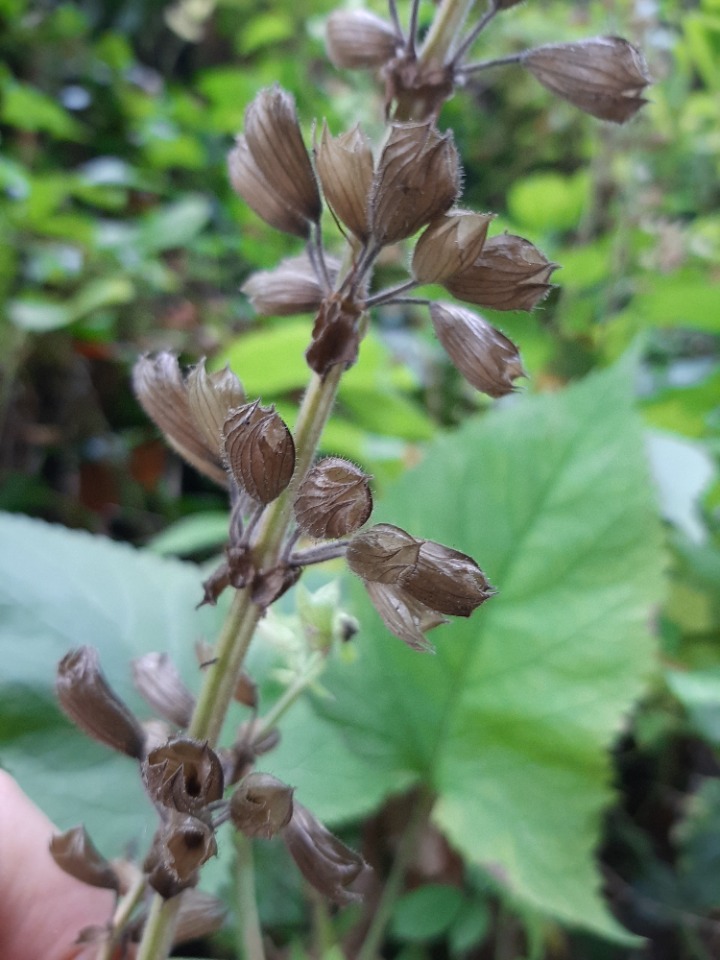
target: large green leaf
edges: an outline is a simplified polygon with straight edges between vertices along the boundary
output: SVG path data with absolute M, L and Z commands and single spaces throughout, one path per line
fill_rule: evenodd
M 3 652 L 2 692 L 3 720 L 0 730 L 0 762 L 16 776 L 23 787 L 63 830 L 82 819 L 100 843 L 111 845 L 118 854 L 126 842 L 146 830 L 150 813 L 133 762 L 91 742 L 60 718 L 51 694 L 57 661 L 72 647 L 88 644 L 98 648 L 104 670 L 119 693 L 147 716 L 130 683 L 130 659 L 150 650 L 170 651 L 191 687 L 197 687 L 193 645 L 200 636 L 213 637 L 217 633 L 219 612 L 209 608 L 193 609 L 201 596 L 199 569 L 194 566 L 160 558 L 102 538 L 10 514 L 0 515 L 0 645 Z
M 373 771 L 393 772 L 429 784 L 439 795 L 434 817 L 460 852 L 491 870 L 517 899 L 563 921 L 611 937 L 624 936 L 601 902 L 594 860 L 603 808 L 610 802 L 608 748 L 653 666 L 653 652 L 645 624 L 660 591 L 661 555 L 659 528 L 647 478 L 641 430 L 632 408 L 629 370 L 623 365 L 557 395 L 527 398 L 429 446 L 424 463 L 396 486 L 374 515 L 475 555 L 500 593 L 471 619 L 436 631 L 437 657 L 419 656 L 389 636 L 367 604 L 362 615 L 361 660 L 350 669 L 338 663 L 326 683 L 334 697 L 316 706 L 339 726 L 349 749 Z

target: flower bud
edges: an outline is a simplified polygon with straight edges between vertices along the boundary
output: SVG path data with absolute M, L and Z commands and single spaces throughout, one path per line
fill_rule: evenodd
M 419 549 L 416 566 L 402 577 L 402 587 L 413 598 L 438 613 L 456 616 L 469 617 L 476 608 L 496 593 L 486 579 L 482 571 L 472 558 L 462 553 L 432 541 L 423 541 Z
M 145 412 L 161 430 L 169 444 L 189 463 L 197 470 L 223 486 L 227 486 L 227 477 L 217 454 L 216 445 L 209 445 L 204 436 L 198 429 L 190 410 L 187 385 L 183 379 L 176 356 L 163 352 L 153 357 L 145 356 L 139 358 L 133 369 L 133 387 L 138 401 Z
M 175 810 L 167 811 L 144 864 L 150 886 L 167 899 L 196 884 L 199 877 L 198 871 L 200 866 L 217 853 L 217 847 L 212 828 L 196 817 Z
M 249 837 L 272 838 L 289 823 L 293 813 L 293 789 L 271 775 L 263 773 L 252 773 L 244 778 L 230 799 L 230 816 L 235 827 Z
M 275 269 L 253 273 L 240 289 L 250 300 L 257 313 L 263 316 L 285 316 L 316 311 L 325 295 L 325 291 L 318 279 L 307 255 L 284 259 Z
M 70 719 L 87 735 L 105 745 L 139 760 L 143 758 L 145 737 L 140 723 L 109 686 L 100 668 L 97 651 L 93 648 L 85 646 L 68 653 L 59 663 L 56 681 L 56 691 L 61 708 Z
M 256 214 L 272 227 L 286 233 L 307 239 L 310 231 L 310 222 L 283 198 L 268 181 L 250 152 L 246 139 L 243 135 L 237 135 L 235 146 L 228 155 L 228 169 L 230 181 L 233 188 Z
M 290 853 L 305 879 L 323 895 L 341 905 L 353 902 L 361 895 L 350 888 L 369 869 L 363 858 L 333 835 L 305 808 L 295 802 L 292 818 L 282 834 Z
M 522 62 L 544 87 L 584 111 L 600 119 L 621 123 L 627 122 L 647 101 L 640 95 L 651 82 L 643 56 L 637 48 L 624 39 L 610 36 L 592 38 L 572 43 L 547 45 L 531 50 L 524 54 Z
M 177 669 L 167 653 L 158 653 L 152 652 L 132 661 L 133 680 L 140 694 L 158 715 L 181 728 L 189 726 L 195 703 L 195 699 L 183 681 Z
M 50 842 L 50 852 L 57 865 L 67 874 L 88 885 L 118 891 L 120 887 L 120 880 L 112 864 L 103 857 L 95 847 L 83 826 L 78 826 L 60 834 L 54 835 Z
M 358 69 L 370 69 L 381 66 L 395 56 L 399 43 L 398 38 L 392 25 L 369 11 L 359 10 L 348 11 L 336 10 L 328 18 L 326 32 L 326 46 L 329 59 L 337 68 Z
M 295 515 L 299 526 L 304 532 L 317 539 L 337 539 L 354 533 L 366 522 L 372 510 L 372 497 L 368 483 L 368 476 L 353 464 L 338 457 L 329 457 L 321 460 L 312 467 L 300 486 L 294 506 Z
M 295 451 L 293 438 L 285 423 L 272 407 L 264 408 L 256 401 L 231 412 L 223 427 L 225 456 L 228 467 L 239 486 L 254 500 L 264 504 L 270 503 L 278 497 L 290 482 L 295 466 Z
M 318 223 L 321 212 L 321 202 L 316 178 L 300 130 L 294 101 L 291 95 L 276 85 L 260 91 L 246 110 L 244 135 L 250 154 L 269 186 L 277 196 L 309 222 Z
M 398 582 L 414 568 L 417 563 L 421 542 L 400 528 L 389 524 L 377 524 L 368 530 L 356 535 L 348 546 L 346 557 L 350 569 L 366 581 L 388 584 Z
M 365 241 L 369 235 L 368 216 L 369 197 L 373 179 L 373 157 L 369 142 L 357 125 L 351 130 L 334 138 L 324 123 L 319 145 L 315 149 L 316 167 L 325 198 L 337 218 L 361 241 Z
M 438 283 L 469 268 L 479 257 L 485 242 L 489 225 L 495 215 L 474 213 L 467 211 L 452 211 L 431 222 L 419 239 L 415 246 L 412 262 L 412 275 L 420 283 Z
M 473 387 L 495 398 L 511 393 L 514 389 L 513 380 L 525 375 L 517 348 L 514 343 L 480 316 L 464 308 L 452 304 L 432 303 L 430 309 L 433 325 L 440 341 L 456 367 Z
M 207 374 L 205 367 L 205 361 L 203 360 L 189 371 L 187 378 L 187 388 L 189 409 L 198 431 L 219 462 L 222 456 L 222 427 L 229 412 L 245 403 L 246 398 L 242 385 L 236 375 L 227 366 L 222 370 Z
M 446 288 L 459 299 L 497 310 L 531 310 L 552 289 L 548 281 L 557 265 L 549 261 L 532 243 L 518 236 L 504 234 L 486 240 L 479 258 L 469 268 L 445 281 Z
M 194 813 L 222 797 L 224 787 L 222 767 L 218 755 L 205 743 L 186 738 L 174 738 L 150 752 L 143 766 L 143 775 L 148 794 L 154 803 L 185 813 Z
M 365 587 L 372 602 L 387 628 L 395 635 L 413 649 L 422 652 L 434 652 L 434 647 L 425 637 L 426 632 L 442 624 L 447 623 L 446 619 L 411 596 L 399 585 L 365 581 Z
M 380 157 L 370 196 L 370 216 L 373 239 L 380 244 L 387 245 L 409 237 L 432 220 L 446 212 L 454 203 L 460 188 L 460 168 L 458 155 L 450 134 L 441 135 L 430 121 L 414 123 L 393 123 L 389 137 Z

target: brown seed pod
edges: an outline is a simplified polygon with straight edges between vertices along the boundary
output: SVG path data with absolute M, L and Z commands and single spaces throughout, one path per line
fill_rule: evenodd
M 223 431 L 226 463 L 237 483 L 254 500 L 266 505 L 276 499 L 289 484 L 295 467 L 295 450 L 293 438 L 285 423 L 272 407 L 262 408 L 257 401 L 231 412 L 224 424 Z
M 366 522 L 372 511 L 372 497 L 368 483 L 369 477 L 351 462 L 335 457 L 329 457 L 321 460 L 312 467 L 300 486 L 294 505 L 295 515 L 299 526 L 304 532 L 317 539 L 337 539 L 353 534 Z
M 489 225 L 494 218 L 494 214 L 483 214 L 466 211 L 454 210 L 432 221 L 417 242 L 413 253 L 412 266 L 413 277 L 420 283 L 439 283 L 461 272 L 471 266 L 480 255 L 485 241 Z
M 222 767 L 218 756 L 206 743 L 178 736 L 169 740 L 161 746 L 149 752 L 147 759 L 143 767 L 143 776 L 149 796 L 156 804 L 182 812 L 194 813 L 222 797 L 224 786 Z
M 433 325 L 439 339 L 453 363 L 471 385 L 490 396 L 497 398 L 511 393 L 515 389 L 513 380 L 525 375 L 516 345 L 478 314 L 454 304 L 432 303 L 430 309 Z
M 140 694 L 159 716 L 182 728 L 189 726 L 190 721 L 195 704 L 195 699 L 183 681 L 175 665 L 167 653 L 151 652 L 133 660 L 132 665 L 133 681 Z
M 368 205 L 374 170 L 372 151 L 369 142 L 357 125 L 351 130 L 333 138 L 324 123 L 319 145 L 315 149 L 316 166 L 325 198 L 338 219 L 360 240 L 365 241 L 369 235 L 368 218 Z
M 422 541 L 418 540 L 400 528 L 390 524 L 378 524 L 363 532 L 355 535 L 347 548 L 346 559 L 351 570 L 366 581 L 384 583 L 397 583 L 415 567 Z
M 236 828 L 247 836 L 270 839 L 282 830 L 289 822 L 293 813 L 293 789 L 270 774 L 255 772 L 247 775 L 241 782 L 231 797 L 229 807 L 231 820 Z
M 57 865 L 65 872 L 88 885 L 115 890 L 120 889 L 120 879 L 111 863 L 104 858 L 95 847 L 83 826 L 78 826 L 60 834 L 54 835 L 50 842 L 50 852 Z
M 419 549 L 416 566 L 402 577 L 402 587 L 411 596 L 430 609 L 442 614 L 469 617 L 474 610 L 496 593 L 485 577 L 483 572 L 471 557 L 433 541 L 423 541 Z
M 550 91 L 597 118 L 623 124 L 632 117 L 647 101 L 641 94 L 651 81 L 643 55 L 635 46 L 620 37 L 602 36 L 565 44 L 552 44 L 529 50 L 522 58 L 523 65 Z
M 56 680 L 56 691 L 61 708 L 72 721 L 87 735 L 105 745 L 139 760 L 144 756 L 145 735 L 140 723 L 110 687 L 100 668 L 98 654 L 94 648 L 84 646 L 68 653 L 59 663 Z
M 363 10 L 335 10 L 327 20 L 326 41 L 328 57 L 336 67 L 351 69 L 372 69 L 383 65 L 394 56 L 398 47 L 398 38 L 392 25 L 369 11 Z

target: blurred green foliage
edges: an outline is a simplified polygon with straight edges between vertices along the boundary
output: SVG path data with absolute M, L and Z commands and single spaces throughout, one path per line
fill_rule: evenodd
M 623 130 L 595 122 L 551 97 L 518 68 L 478 75 L 442 112 L 464 158 L 466 205 L 500 214 L 493 228 L 524 234 L 561 265 L 557 291 L 532 315 L 485 313 L 521 346 L 531 394 L 555 391 L 613 363 L 636 344 L 634 405 L 627 386 L 602 394 L 602 375 L 557 398 L 530 397 L 514 409 L 492 413 L 451 367 L 429 332 L 425 309 L 410 305 L 378 311 L 377 325 L 343 387 L 324 446 L 364 464 L 376 475 L 380 515 L 473 552 L 504 591 L 477 623 L 446 628 L 436 659 L 417 659 L 386 636 L 365 609 L 357 661 L 337 650 L 321 694 L 298 703 L 271 763 L 357 843 L 359 825 L 381 864 L 392 856 L 397 819 L 407 819 L 412 787 L 430 787 L 440 795 L 431 867 L 418 861 L 390 920 L 388 950 L 404 960 L 497 956 L 607 960 L 634 957 L 710 960 L 719 955 L 720 691 L 720 133 L 720 0 L 532 0 L 499 16 L 477 45 L 478 58 L 606 32 L 626 35 L 644 49 L 656 82 L 641 116 Z M 372 76 L 340 73 L 326 63 L 322 37 L 331 0 L 224 0 L 202 4 L 112 0 L 48 3 L 0 0 L 0 507 L 127 540 L 202 560 L 222 543 L 224 498 L 168 455 L 130 396 L 129 370 L 138 352 L 163 347 L 233 365 L 249 391 L 274 402 L 289 421 L 307 378 L 302 357 L 313 318 L 258 321 L 238 289 L 249 273 L 297 251 L 293 241 L 265 228 L 228 188 L 224 156 L 257 89 L 277 81 L 294 93 L 309 142 L 314 117 L 338 132 L 359 121 L 373 137 L 382 129 L 380 96 Z M 10 517 L 3 520 L 2 639 L 14 651 L 4 682 L 0 757 L 63 826 L 88 792 L 90 832 L 115 848 L 141 829 L 142 800 L 126 768 L 62 724 L 48 697 L 53 664 L 67 647 L 86 641 L 101 646 L 104 666 L 123 692 L 127 656 L 162 645 L 191 673 L 196 568 Z M 279 850 L 257 850 L 264 921 L 299 959 L 309 939 L 302 891 Z M 649 939 L 645 948 L 598 939 L 577 928 L 619 936 L 600 900 L 594 856 L 601 866 L 606 901 L 624 928 Z M 666 532 L 662 547 L 643 497 L 642 443 L 646 443 Z M 253 664 L 267 703 L 279 695 L 277 655 L 256 653 Z M 265 631 L 284 639 L 317 627 L 290 605 Z M 399 280 L 406 251 L 384 259 L 378 282 Z M 228 860 L 220 859 L 207 883 L 228 895 Z M 436 434 L 451 430 L 428 447 L 441 453 L 403 478 Z M 350 936 L 341 913 L 324 956 Z M 658 654 L 653 662 L 641 621 L 651 613 Z M 108 808 L 98 799 L 108 778 L 119 786 Z M 203 632 L 216 632 L 217 615 L 204 611 Z M 664 600 L 656 590 L 659 566 L 666 569 Z M 527 588 L 512 596 L 519 563 Z M 578 479 L 565 499 L 560 476 Z M 567 467 L 544 479 L 556 456 Z M 613 801 L 607 749 L 613 739 Z

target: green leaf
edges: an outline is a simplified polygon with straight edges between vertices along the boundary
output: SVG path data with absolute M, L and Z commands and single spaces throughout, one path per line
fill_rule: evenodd
M 153 552 L 162 555 L 172 555 L 185 556 L 223 546 L 228 540 L 229 512 L 225 511 L 205 511 L 181 519 L 172 524 L 154 538 L 147 547 Z
M 209 198 L 199 194 L 191 194 L 148 215 L 139 227 L 138 236 L 138 243 L 145 252 L 155 252 L 184 247 L 188 245 L 207 224 L 212 213 Z
M 391 928 L 393 935 L 399 939 L 420 942 L 437 938 L 447 931 L 462 910 L 464 899 L 462 892 L 456 887 L 437 884 L 426 884 L 400 898 L 397 902 L 392 915 Z
M 507 199 L 509 212 L 514 220 L 523 227 L 536 231 L 559 231 L 573 229 L 577 226 L 587 202 L 590 186 L 589 176 L 584 170 L 572 175 L 566 176 L 551 172 L 535 173 L 517 180 L 509 190 Z
M 106 277 L 90 281 L 71 299 L 61 302 L 38 298 L 13 300 L 9 305 L 9 317 L 15 325 L 26 331 L 39 333 L 59 329 L 69 325 L 105 307 L 117 305 L 128 302 L 134 295 L 134 287 L 129 279 L 121 277 Z
M 610 800 L 608 748 L 652 668 L 653 656 L 646 625 L 661 584 L 660 534 L 643 455 L 642 432 L 631 402 L 630 372 L 624 364 L 557 395 L 526 398 L 431 445 L 420 468 L 407 475 L 378 507 L 373 519 L 390 521 L 474 555 L 500 593 L 471 619 L 436 631 L 437 657 L 420 657 L 389 636 L 366 602 L 361 616 L 360 661 L 350 669 L 336 663 L 324 681 L 333 696 L 315 706 L 339 725 L 352 752 L 367 764 L 368 776 L 392 772 L 428 784 L 439 796 L 433 817 L 458 850 L 500 878 L 514 899 L 561 920 L 618 940 L 625 936 L 600 901 L 593 853 L 599 841 L 601 815 Z
M 103 668 L 114 689 L 145 717 L 148 713 L 130 684 L 129 659 L 151 650 L 169 651 L 193 690 L 199 686 L 193 646 L 198 636 L 216 636 L 221 614 L 214 608 L 193 609 L 202 595 L 200 573 L 195 566 L 160 558 L 108 540 L 16 515 L 0 513 L 0 643 L 5 661 L 1 683 L 5 717 L 8 711 L 16 718 L 9 731 L 5 723 L 0 741 L 0 760 L 48 815 L 63 829 L 83 819 L 98 843 L 111 845 L 118 854 L 124 842 L 141 832 L 151 812 L 142 797 L 137 768 L 131 761 L 87 740 L 60 718 L 51 693 L 57 661 L 71 648 L 86 644 L 97 647 Z
M 59 139 L 74 140 L 82 140 L 82 127 L 61 107 L 51 98 L 31 85 L 13 81 L 5 87 L 0 116 L 4 123 L 29 132 L 45 132 Z

